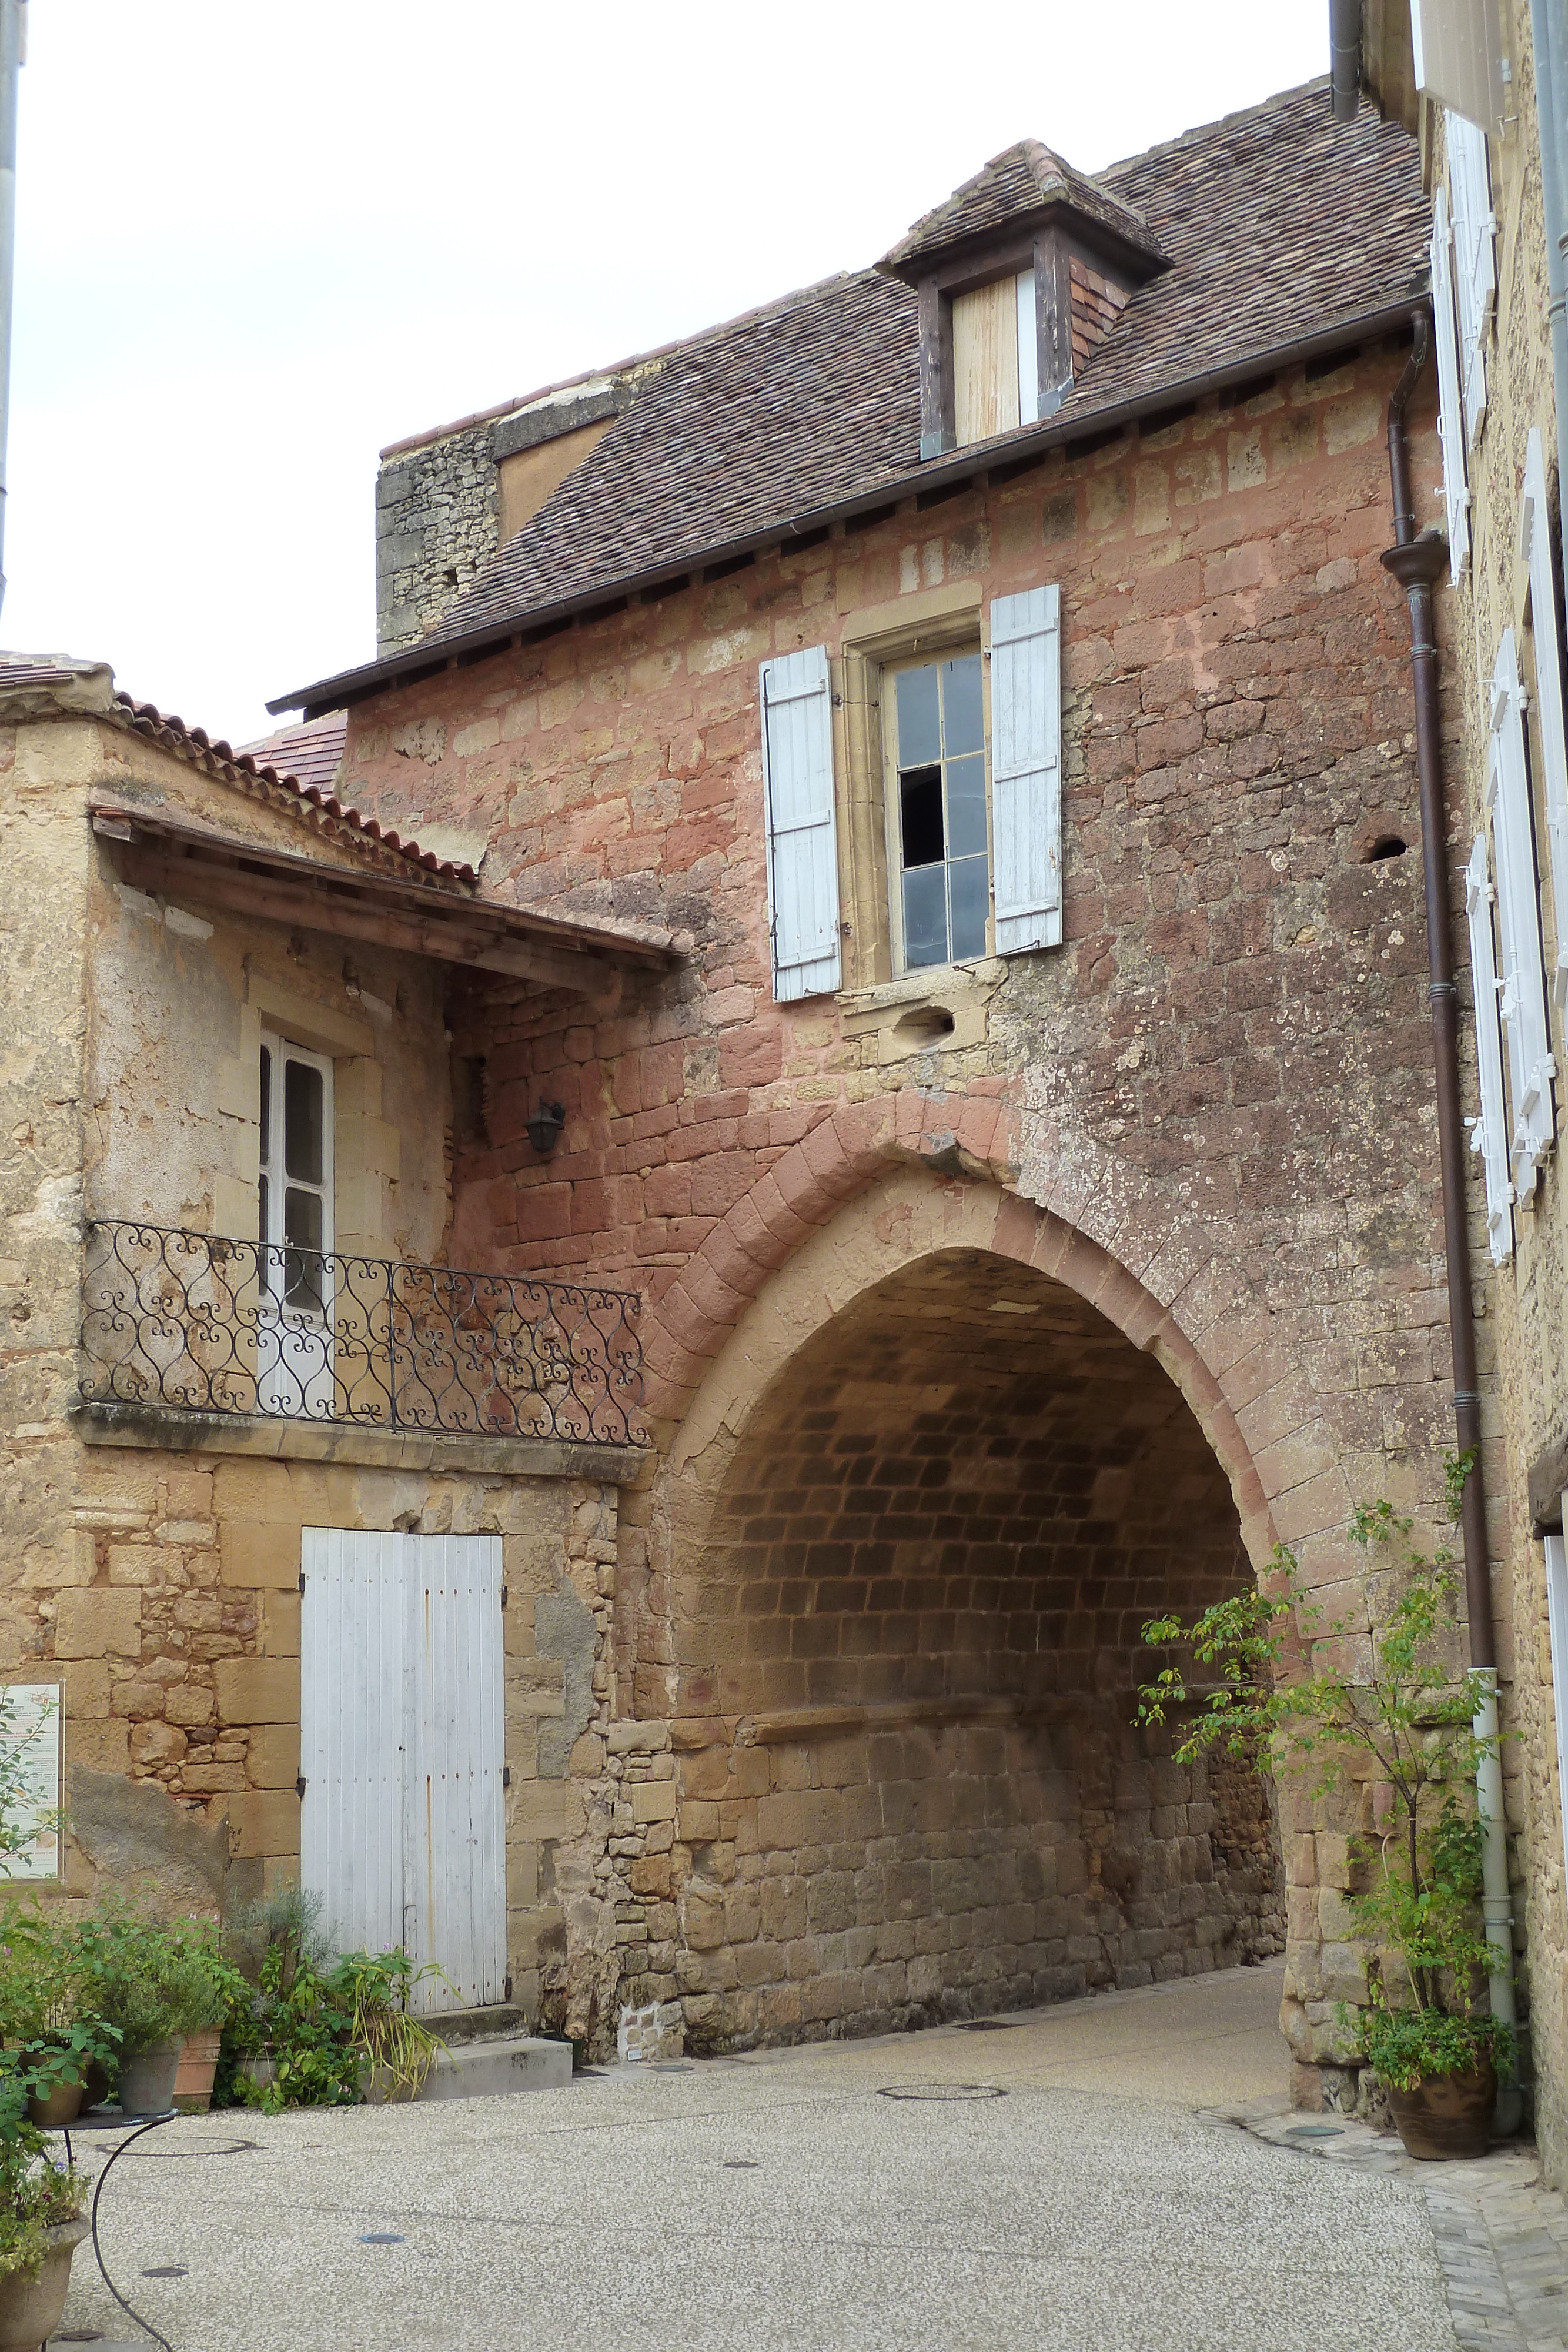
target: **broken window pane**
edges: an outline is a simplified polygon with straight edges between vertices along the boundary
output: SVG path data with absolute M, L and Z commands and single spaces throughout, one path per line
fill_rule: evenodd
M 939 863 L 944 856 L 944 831 L 942 800 L 942 773 L 940 765 L 931 765 L 901 774 L 903 861 L 906 870 Z

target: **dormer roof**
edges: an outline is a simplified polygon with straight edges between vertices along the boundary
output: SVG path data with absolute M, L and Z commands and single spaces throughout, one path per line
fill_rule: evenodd
M 966 247 L 997 240 L 1003 234 L 1025 236 L 1052 219 L 1076 223 L 1091 245 L 1108 245 L 1136 267 L 1139 277 L 1148 277 L 1169 261 L 1138 208 L 1079 172 L 1039 141 L 1026 138 L 989 160 L 980 171 L 913 226 L 876 267 L 914 286 L 938 258 L 956 257 Z

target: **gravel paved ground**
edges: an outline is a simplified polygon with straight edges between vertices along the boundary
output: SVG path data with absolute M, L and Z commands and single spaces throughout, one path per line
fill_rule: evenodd
M 1277 2095 L 1284 2074 L 1276 1969 L 1259 1969 L 1041 2011 L 988 2033 L 956 2029 L 662 2069 L 613 2068 L 559 2092 L 405 2108 L 183 2119 L 127 2156 L 104 2194 L 103 2246 L 116 2281 L 178 2352 L 697 2352 L 758 2344 L 779 2352 L 1456 2352 L 1425 2196 L 1413 2181 L 1308 2161 L 1200 2110 Z M 80 2256 L 65 2331 L 131 2338 L 91 2265 Z M 147 2279 L 144 2271 L 176 2263 L 188 2276 Z

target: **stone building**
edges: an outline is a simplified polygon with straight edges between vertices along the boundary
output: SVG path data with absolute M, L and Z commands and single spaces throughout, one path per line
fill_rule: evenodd
M 534 1697 L 508 1721 L 509 1961 L 516 1986 L 554 2022 L 601 2042 L 630 2012 L 704 2049 L 970 2013 L 1288 1951 L 1283 2021 L 1307 2103 L 1356 2095 L 1334 2009 L 1364 1990 L 1344 1906 L 1347 1822 L 1239 1769 L 1191 1774 L 1133 1719 L 1147 1618 L 1232 1592 L 1287 1542 L 1330 1611 L 1364 1634 L 1370 1599 L 1346 1527 L 1353 1504 L 1385 1495 L 1431 1525 L 1454 1435 L 1408 614 L 1380 555 L 1393 537 L 1385 415 L 1428 327 L 1428 213 L 1417 141 L 1367 103 L 1343 123 L 1317 82 L 1088 179 L 1031 141 L 997 156 L 883 258 L 702 335 L 395 446 L 378 490 L 381 652 L 276 704 L 346 729 L 331 794 L 398 840 L 411 833 L 477 875 L 417 886 L 511 921 L 566 925 L 603 981 L 550 993 L 546 967 L 445 957 L 404 993 L 444 1024 L 448 1071 L 419 1106 L 451 1139 L 429 1226 L 392 1233 L 384 1257 L 636 1297 L 647 1446 L 600 1461 L 592 1490 L 518 1484 L 537 1535 L 507 1627 Z M 270 1551 L 281 1588 L 349 1526 L 292 1472 Z M 458 1506 L 360 1475 L 357 1531 L 439 1540 Z M 1442 519 L 1437 385 L 1427 365 L 1407 402 L 1418 524 Z M 277 1864 L 312 1837 L 310 1776 L 278 1787 Z M 54 1639 L 28 1599 L 16 1655 L 47 1659 Z M 1506 1579 L 1498 1594 L 1506 1700 L 1514 1671 Z M 62 1352 L 41 1424 L 69 1388 Z
M 1519 1 L 1438 9 L 1401 0 L 1364 0 L 1342 28 L 1364 88 L 1417 142 L 1428 210 L 1437 355 L 1442 384 L 1442 546 L 1433 559 L 1441 620 L 1451 871 L 1471 980 L 1463 1071 L 1476 1159 L 1470 1255 L 1479 1324 L 1489 1535 L 1507 1715 L 1519 1745 L 1510 1817 L 1517 1836 L 1539 2135 L 1551 2178 L 1568 2174 L 1568 1922 L 1563 1797 L 1568 1727 L 1568 1572 L 1563 1559 L 1562 1491 L 1568 1479 L 1568 1212 L 1553 1137 L 1568 989 L 1568 764 L 1563 727 L 1560 488 L 1565 432 L 1557 397 L 1568 358 L 1563 316 L 1563 166 L 1568 163 L 1568 53 L 1562 9 Z

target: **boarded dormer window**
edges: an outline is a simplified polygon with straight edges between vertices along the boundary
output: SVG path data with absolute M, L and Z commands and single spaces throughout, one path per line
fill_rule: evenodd
M 1035 276 L 1031 268 L 953 298 L 952 324 L 956 437 L 959 446 L 977 442 L 1035 420 L 1039 410 L 1038 355 Z

